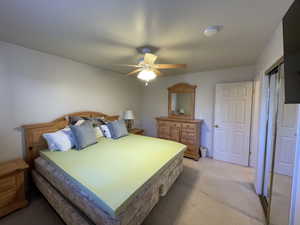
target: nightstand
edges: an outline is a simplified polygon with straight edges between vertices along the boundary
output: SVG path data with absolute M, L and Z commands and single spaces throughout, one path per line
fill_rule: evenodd
M 24 173 L 28 166 L 22 159 L 15 160 L 0 164 L 0 217 L 1 217 L 17 209 L 25 207 L 28 203 L 25 197 Z
M 129 132 L 130 133 L 138 135 L 144 135 L 144 130 L 142 129 L 136 128 L 132 128 L 134 129 L 130 129 Z

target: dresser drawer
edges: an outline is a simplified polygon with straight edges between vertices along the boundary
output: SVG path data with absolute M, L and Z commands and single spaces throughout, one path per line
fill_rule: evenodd
M 169 125 L 171 128 L 181 128 L 181 123 L 174 122 L 170 122 Z
M 197 142 L 197 138 L 195 133 L 191 132 L 182 131 L 181 136 L 181 142 L 188 144 L 195 144 Z
M 186 149 L 185 153 L 194 154 L 198 154 L 196 153 L 200 150 L 196 147 L 198 146 L 191 145 L 187 145 L 187 149 Z
M 183 132 L 181 134 L 182 138 L 194 140 L 198 139 L 196 137 L 196 133 L 192 132 L 181 131 Z
M 16 188 L 11 188 L 13 189 L 6 190 L 8 191 L 0 192 L 0 208 L 3 207 L 7 206 L 8 205 L 13 202 L 16 198 L 16 194 L 17 192 Z
M 193 145 L 197 142 L 193 139 L 184 138 L 182 137 L 180 142 L 187 145 Z
M 166 121 L 159 121 L 158 124 L 159 127 L 166 127 L 170 126 L 170 122 Z
M 16 186 L 16 180 L 15 176 L 6 176 L 8 177 L 0 178 L 0 192 L 2 192 L 12 188 L 15 188 Z
M 158 137 L 161 138 L 168 139 L 170 135 L 170 131 L 169 127 L 161 126 L 158 128 Z
M 182 129 L 183 131 L 196 132 L 197 126 L 196 124 L 186 123 L 182 123 Z

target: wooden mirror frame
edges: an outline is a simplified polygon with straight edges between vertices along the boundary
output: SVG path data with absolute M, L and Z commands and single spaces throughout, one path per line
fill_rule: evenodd
M 187 83 L 178 83 L 168 88 L 168 116 L 172 118 L 191 119 L 193 120 L 195 116 L 195 94 L 197 86 L 195 85 L 191 85 Z M 171 97 L 173 93 L 191 93 L 192 95 L 192 114 L 190 115 L 176 115 L 172 114 L 172 108 L 171 110 L 172 102 L 172 97 Z

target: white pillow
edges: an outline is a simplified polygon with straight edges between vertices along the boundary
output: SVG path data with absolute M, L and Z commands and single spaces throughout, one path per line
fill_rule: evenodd
M 110 131 L 107 125 L 101 125 L 100 127 L 102 131 L 104 137 L 105 136 L 107 138 L 112 138 Z
M 99 128 L 101 127 L 95 127 L 94 130 L 96 134 L 96 138 L 104 137 L 103 136 L 103 134 L 101 129 Z
M 62 131 L 67 135 L 71 143 L 73 149 L 74 146 L 75 148 L 75 138 L 72 131 L 71 131 L 70 127 L 65 127 L 65 128 L 60 131 Z
M 61 151 L 67 151 L 73 147 L 71 140 L 68 134 L 62 130 L 59 130 L 59 131 L 51 133 L 47 133 L 43 134 L 43 136 L 46 140 L 47 141 L 49 150 L 54 151 L 54 150 Z

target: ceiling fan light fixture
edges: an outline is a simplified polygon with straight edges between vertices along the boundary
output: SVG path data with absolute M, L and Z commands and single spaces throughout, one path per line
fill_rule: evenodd
M 147 70 L 145 69 L 143 70 L 139 73 L 137 77 L 138 77 L 138 79 L 148 82 L 156 78 L 158 76 L 151 70 Z

